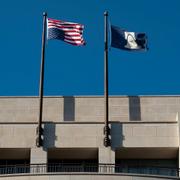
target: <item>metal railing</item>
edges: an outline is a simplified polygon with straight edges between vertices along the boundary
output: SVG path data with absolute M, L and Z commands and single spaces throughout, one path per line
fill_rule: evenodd
M 11 174 L 26 173 L 30 173 L 30 166 L 28 165 L 1 165 L 0 168 L 0 175 L 3 174 Z
M 154 166 L 128 166 L 116 165 L 115 168 L 115 172 L 118 173 L 132 173 L 139 174 L 156 175 L 169 176 L 173 176 L 177 177 L 179 174 L 179 169 L 177 168 L 168 167 Z
M 57 163 L 55 164 L 40 164 L 20 165 L 1 165 L 0 168 L 0 175 L 11 174 L 23 174 L 28 173 L 32 174 L 59 173 L 69 173 L 73 172 L 80 173 L 98 173 L 96 174 L 105 173 L 111 174 L 122 173 L 131 173 L 136 174 L 153 175 L 172 176 L 176 177 L 179 173 L 179 169 L 176 168 L 160 167 L 138 166 L 126 166 L 111 164 L 97 164 L 77 163 Z

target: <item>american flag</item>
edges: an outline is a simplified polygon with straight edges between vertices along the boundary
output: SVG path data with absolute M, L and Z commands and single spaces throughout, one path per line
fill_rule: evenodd
M 47 27 L 48 31 L 47 34 L 48 39 L 56 39 L 61 40 L 68 43 L 76 46 L 85 45 L 85 42 L 83 38 L 83 32 L 84 26 L 80 24 L 76 23 L 61 21 L 62 20 L 57 20 L 49 18 L 47 18 Z

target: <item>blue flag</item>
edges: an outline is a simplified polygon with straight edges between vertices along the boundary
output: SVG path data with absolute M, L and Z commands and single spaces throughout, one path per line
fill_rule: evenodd
M 143 33 L 129 32 L 120 28 L 115 26 L 111 26 L 111 47 L 112 47 L 120 49 L 133 51 L 134 50 L 147 50 L 147 37 L 145 33 Z

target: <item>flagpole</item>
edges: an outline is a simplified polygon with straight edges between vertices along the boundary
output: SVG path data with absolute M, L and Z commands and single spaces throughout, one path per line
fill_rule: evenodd
M 47 14 L 45 11 L 43 14 L 43 26 L 42 37 L 42 41 L 41 58 L 41 65 L 40 74 L 39 91 L 39 118 L 37 130 L 37 134 L 38 136 L 36 140 L 36 145 L 37 147 L 41 147 L 43 145 L 43 141 L 42 137 L 43 133 L 42 122 L 43 106 L 43 100 L 44 84 L 44 71 L 45 55 L 45 49 L 46 33 L 46 22 Z
M 104 100 L 105 112 L 104 116 L 105 120 L 104 135 L 105 135 L 104 140 L 104 146 L 106 147 L 110 146 L 110 141 L 109 137 L 110 133 L 109 122 L 109 97 L 108 93 L 109 95 L 108 82 L 108 13 L 106 10 L 104 13 Z

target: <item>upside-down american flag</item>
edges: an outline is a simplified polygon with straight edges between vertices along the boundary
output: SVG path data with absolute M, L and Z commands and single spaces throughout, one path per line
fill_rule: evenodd
M 76 23 L 61 21 L 62 20 L 57 20 L 49 18 L 47 18 L 47 30 L 48 30 L 47 34 L 47 38 L 50 39 L 56 39 L 61 40 L 70 44 L 77 46 L 85 45 L 85 42 L 83 38 L 83 32 L 84 26 L 80 24 Z

